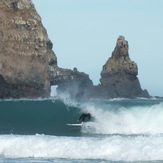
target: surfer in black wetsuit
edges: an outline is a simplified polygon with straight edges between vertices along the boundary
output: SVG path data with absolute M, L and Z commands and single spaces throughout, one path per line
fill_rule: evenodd
M 78 122 L 83 123 L 85 120 L 86 119 L 90 120 L 91 118 L 91 114 L 89 113 L 83 113 L 79 118 Z

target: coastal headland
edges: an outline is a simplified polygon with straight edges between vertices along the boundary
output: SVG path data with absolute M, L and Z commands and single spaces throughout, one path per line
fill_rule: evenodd
M 53 44 L 49 38 L 46 30 L 42 24 L 40 15 L 37 12 L 32 1 L 33 0 L 1 0 L 0 3 L 0 98 L 29 98 L 50 97 L 50 90 L 51 86 L 56 85 L 58 94 L 67 94 L 74 98 L 98 98 L 102 99 L 115 98 L 133 98 L 142 97 L 149 98 L 150 96 L 147 90 L 142 90 L 138 77 L 138 67 L 136 63 L 129 58 L 129 45 L 124 36 L 119 36 L 117 40 L 115 48 L 112 53 L 112 54 L 103 66 L 101 72 L 100 85 L 94 85 L 88 74 L 78 71 L 76 67 L 72 70 L 59 67 L 57 63 L 57 57 L 54 51 L 52 50 Z

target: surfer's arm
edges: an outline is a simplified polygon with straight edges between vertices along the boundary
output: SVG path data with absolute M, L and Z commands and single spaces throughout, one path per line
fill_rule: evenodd
M 81 121 L 82 117 L 83 119 L 83 114 L 79 117 L 78 121 Z

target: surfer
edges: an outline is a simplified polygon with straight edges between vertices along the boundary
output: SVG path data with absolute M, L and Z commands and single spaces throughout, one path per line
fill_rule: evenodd
M 86 119 L 90 120 L 91 118 L 91 114 L 89 113 L 82 113 L 82 114 L 79 118 L 78 122 L 83 123 Z

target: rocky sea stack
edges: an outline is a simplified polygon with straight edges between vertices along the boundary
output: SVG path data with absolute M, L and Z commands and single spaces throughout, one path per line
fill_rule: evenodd
M 74 98 L 78 97 L 83 98 L 108 98 L 125 97 L 129 98 L 140 97 L 149 97 L 147 91 L 143 91 L 141 88 L 137 77 L 138 71 L 137 65 L 130 60 L 128 52 L 128 44 L 124 37 L 120 36 L 117 41 L 117 44 L 111 58 L 105 64 L 101 73 L 100 85 L 94 86 L 88 75 L 83 72 L 79 72 L 76 67 L 72 70 L 68 69 L 59 68 L 57 64 L 57 58 L 52 49 L 53 45 L 48 37 L 46 29 L 42 26 L 41 18 L 36 11 L 32 0 L 1 0 L 0 3 L 0 98 L 27 98 L 50 97 L 50 89 L 52 85 L 57 85 L 58 94 L 65 93 Z
M 132 61 L 129 57 L 129 47 L 128 43 L 123 36 L 119 36 L 117 40 L 116 46 L 111 56 L 104 65 L 101 72 L 100 84 L 96 86 L 94 86 L 88 76 L 84 76 L 78 75 L 77 74 L 75 78 L 70 78 L 66 80 L 62 83 L 61 81 L 59 84 L 59 92 L 65 93 L 70 95 L 72 97 L 93 98 L 107 99 L 112 98 L 131 98 L 144 97 L 146 98 L 150 97 L 147 91 L 148 90 L 142 90 L 139 81 L 137 77 L 138 73 L 138 68 L 136 63 Z
M 137 77 L 138 73 L 138 68 L 136 63 L 132 61 L 129 57 L 129 47 L 128 43 L 123 36 L 119 36 L 117 40 L 116 46 L 113 52 L 112 51 L 112 56 L 108 59 L 103 68 L 101 72 L 101 80 L 100 78 L 101 85 L 98 85 L 101 96 L 106 97 L 116 98 L 117 97 L 133 98 L 140 97 L 149 97 L 149 95 L 147 91 L 146 90 L 142 90 L 139 81 Z

